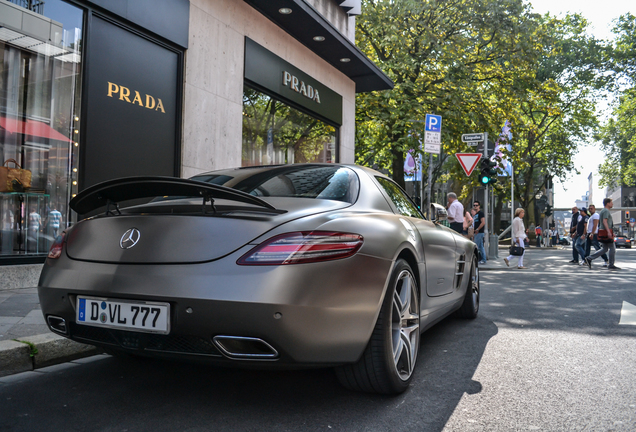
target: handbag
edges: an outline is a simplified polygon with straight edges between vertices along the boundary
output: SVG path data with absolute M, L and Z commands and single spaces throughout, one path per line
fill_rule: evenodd
M 614 241 L 613 236 L 610 236 L 610 234 L 609 230 L 603 229 L 599 229 L 598 232 L 597 237 L 599 242 L 604 243 L 611 243 Z
M 521 247 L 516 244 L 512 245 L 511 245 L 509 249 L 510 255 L 515 256 L 522 256 L 524 253 L 524 248 Z
M 30 170 L 20 168 L 21 167 L 15 159 L 7 159 L 0 168 L 0 192 L 21 192 L 31 187 L 32 174 Z M 7 165 L 12 162 L 17 168 L 11 168 Z

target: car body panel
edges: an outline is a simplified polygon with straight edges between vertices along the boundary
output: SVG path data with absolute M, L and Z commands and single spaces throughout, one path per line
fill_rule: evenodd
M 218 200 L 218 214 L 158 214 L 153 211 L 162 206 L 185 204 L 156 202 L 126 209 L 119 214 L 91 218 L 69 228 L 60 259 L 46 259 L 38 286 L 43 315 L 67 319 L 72 339 L 106 347 L 114 347 L 143 355 L 172 356 L 179 358 L 202 358 L 231 364 L 237 362 L 215 349 L 213 339 L 218 335 L 261 339 L 277 351 L 276 363 L 287 365 L 329 365 L 355 362 L 360 358 L 373 332 L 393 269 L 398 259 L 405 259 L 413 270 L 420 289 L 421 331 L 426 329 L 461 306 L 469 283 L 470 267 L 475 264 L 475 244 L 437 223 L 396 213 L 374 179 L 379 173 L 363 167 L 348 166 L 359 179 L 359 191 L 354 202 L 300 198 L 259 196 L 279 213 L 258 212 L 250 203 L 231 204 Z M 343 259 L 292 265 L 238 265 L 239 259 L 270 238 L 286 232 L 350 232 L 362 236 L 363 244 L 355 255 Z M 169 335 L 143 335 L 136 332 L 93 328 L 75 323 L 75 302 L 78 295 L 111 299 L 165 302 L 170 304 L 171 330 Z M 140 230 L 141 238 L 135 247 L 126 250 L 120 244 L 122 235 L 133 226 Z M 246 170 L 226 170 L 219 172 L 240 185 Z M 268 168 L 254 168 L 265 177 Z M 252 361 L 271 364 L 272 358 Z M 178 350 L 173 343 L 177 338 L 180 342 Z

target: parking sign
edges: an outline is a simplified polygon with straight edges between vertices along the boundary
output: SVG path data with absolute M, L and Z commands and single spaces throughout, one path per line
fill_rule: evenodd
M 442 117 L 438 115 L 428 114 L 426 114 L 425 121 L 425 131 L 430 132 L 441 132 Z

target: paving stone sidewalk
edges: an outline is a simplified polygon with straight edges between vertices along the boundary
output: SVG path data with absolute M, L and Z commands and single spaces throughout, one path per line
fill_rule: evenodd
M 40 307 L 36 288 L 23 288 L 17 289 L 0 291 L 0 341 L 18 339 L 26 337 L 50 332 L 44 320 Z
M 51 332 L 46 324 L 41 311 L 36 288 L 18 288 L 20 289 L 0 290 L 0 377 L 31 371 L 53 365 L 80 358 L 97 354 L 99 352 L 95 347 L 78 343 Z

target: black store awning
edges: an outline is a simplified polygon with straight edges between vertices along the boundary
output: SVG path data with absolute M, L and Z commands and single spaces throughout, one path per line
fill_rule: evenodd
M 356 93 L 392 89 L 394 85 L 390 78 L 385 74 L 351 42 L 348 38 L 343 35 L 324 18 L 310 5 L 303 0 L 244 0 L 249 4 L 319 56 L 356 83 Z M 290 14 L 283 14 L 278 11 L 282 8 L 292 9 Z M 326 39 L 321 42 L 314 41 L 314 36 L 322 36 Z M 340 61 L 349 58 L 348 62 Z

